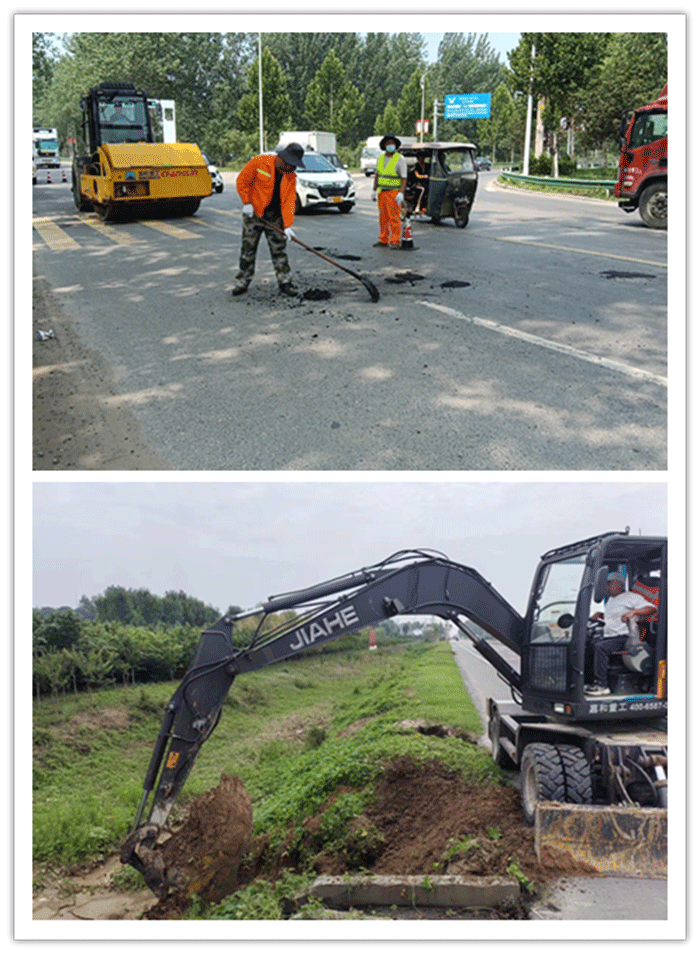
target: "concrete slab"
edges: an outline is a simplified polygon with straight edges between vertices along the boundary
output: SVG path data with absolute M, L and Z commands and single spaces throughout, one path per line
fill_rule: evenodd
M 666 920 L 668 916 L 667 909 L 667 882 L 663 880 L 603 877 L 604 878 L 566 877 L 558 880 L 552 884 L 544 897 L 533 905 L 530 912 L 530 920 Z
M 484 878 L 444 875 L 431 877 L 421 876 L 323 876 L 316 879 L 309 893 L 331 907 L 342 908 L 353 906 L 420 906 L 450 908 L 479 907 L 493 907 L 505 901 L 517 901 L 519 894 L 519 885 L 516 879 L 499 877 Z

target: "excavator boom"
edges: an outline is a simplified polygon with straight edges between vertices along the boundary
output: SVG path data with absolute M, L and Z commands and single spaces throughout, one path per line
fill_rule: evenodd
M 223 618 L 203 633 L 191 666 L 168 704 L 143 787 L 143 795 L 132 833 L 122 847 L 121 860 L 139 870 L 156 893 L 162 894 L 162 872 L 152 849 L 189 774 L 200 748 L 217 725 L 224 701 L 236 676 L 263 668 L 397 615 L 434 615 L 457 622 L 464 615 L 516 652 L 522 637 L 523 619 L 477 571 L 424 551 L 404 551 L 376 565 L 303 590 L 271 597 L 255 610 Z M 235 646 L 233 629 L 242 618 L 262 614 L 255 638 L 246 649 Z M 265 632 L 265 623 L 274 613 L 293 609 L 297 615 Z M 160 770 L 160 777 L 146 823 L 142 818 Z M 503 660 L 502 674 L 512 682 L 520 676 Z M 498 656 L 489 645 L 490 661 L 498 667 Z

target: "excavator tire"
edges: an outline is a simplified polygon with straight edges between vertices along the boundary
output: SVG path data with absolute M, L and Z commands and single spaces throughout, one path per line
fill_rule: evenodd
M 590 769 L 584 752 L 577 746 L 573 745 L 542 743 L 531 743 L 525 747 L 521 761 L 521 788 L 524 817 L 527 824 L 534 826 L 538 803 L 542 801 L 581 804 L 590 804 L 592 800 L 592 790 Z

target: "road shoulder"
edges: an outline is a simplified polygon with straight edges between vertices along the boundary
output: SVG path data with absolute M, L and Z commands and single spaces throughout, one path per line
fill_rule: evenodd
M 112 370 L 101 355 L 87 348 L 78 337 L 71 319 L 44 279 L 34 276 L 33 284 L 33 470 L 172 470 L 168 461 L 153 452 L 144 439 L 138 422 L 115 386 Z

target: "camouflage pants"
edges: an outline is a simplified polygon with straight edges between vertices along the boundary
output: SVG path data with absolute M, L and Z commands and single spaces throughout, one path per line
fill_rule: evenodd
M 239 270 L 236 276 L 237 284 L 248 286 L 254 276 L 257 249 L 261 236 L 264 232 L 269 248 L 272 262 L 279 285 L 289 284 L 291 280 L 291 271 L 286 251 L 287 238 L 271 228 L 267 228 L 258 220 L 244 214 L 239 263 Z M 281 218 L 272 224 L 283 230 L 283 224 Z

